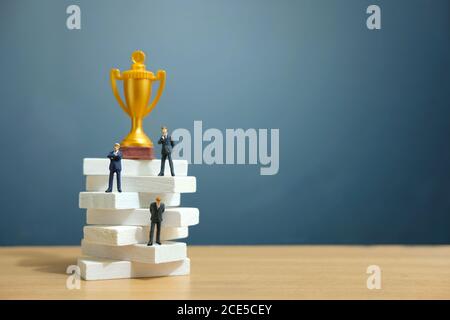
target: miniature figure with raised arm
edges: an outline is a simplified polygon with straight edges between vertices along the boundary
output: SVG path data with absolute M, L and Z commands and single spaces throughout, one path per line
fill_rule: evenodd
M 109 153 L 107 157 L 110 159 L 109 172 L 110 170 L 109 179 L 109 183 L 108 188 L 105 192 L 110 193 L 108 192 L 112 192 L 113 186 L 114 173 L 116 173 L 117 185 L 117 190 L 118 192 L 122 192 L 121 187 L 121 169 L 122 169 L 121 165 L 122 153 L 120 150 L 120 144 L 115 142 L 114 146 L 114 150 Z
M 161 199 L 158 195 L 155 200 L 157 201 L 150 204 L 151 222 L 151 224 L 149 237 L 149 241 L 147 245 L 148 246 L 152 246 L 153 244 L 153 239 L 155 226 L 155 224 L 157 229 L 156 234 L 156 243 L 160 245 L 161 245 L 160 236 L 162 217 L 163 214 L 165 210 L 165 204 L 161 202 Z
M 163 126 L 161 129 L 162 134 L 159 140 L 158 139 L 158 144 L 162 144 L 161 155 L 161 167 L 160 172 L 157 176 L 164 176 L 165 166 L 165 162 L 168 158 L 172 177 L 173 176 L 175 176 L 173 165 L 172 157 L 171 155 L 172 149 L 174 146 L 174 142 L 171 137 L 172 136 L 168 135 L 168 131 L 167 127 Z

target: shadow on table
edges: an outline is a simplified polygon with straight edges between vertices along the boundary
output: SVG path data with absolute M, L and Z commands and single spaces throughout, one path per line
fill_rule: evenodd
M 57 254 L 53 254 L 46 252 L 42 251 L 30 250 L 21 250 L 20 252 L 16 252 L 12 255 L 20 258 L 16 266 L 32 268 L 36 271 L 47 273 L 66 274 L 66 270 L 69 265 L 77 265 L 77 259 L 73 257 L 65 257 Z

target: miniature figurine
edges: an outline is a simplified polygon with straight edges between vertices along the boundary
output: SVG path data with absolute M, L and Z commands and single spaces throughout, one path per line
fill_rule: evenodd
M 158 142 L 158 144 L 162 144 L 161 156 L 161 167 L 160 172 L 157 176 L 164 176 L 165 166 L 165 162 L 168 158 L 172 177 L 173 176 L 175 176 L 171 154 L 174 143 L 171 137 L 171 136 L 168 135 L 168 131 L 167 127 L 163 126 L 161 129 L 162 135 Z
M 120 150 L 120 144 L 115 142 L 114 146 L 114 150 L 109 153 L 107 157 L 110 159 L 110 163 L 109 168 L 110 172 L 109 177 L 109 183 L 108 188 L 105 192 L 109 193 L 112 192 L 113 184 L 114 173 L 116 173 L 117 183 L 117 188 L 118 192 L 122 192 L 121 187 L 121 165 L 122 153 Z
M 153 239 L 155 224 L 157 229 L 156 236 L 156 243 L 160 245 L 161 245 L 160 236 L 161 225 L 162 219 L 163 221 L 162 216 L 165 210 L 165 204 L 161 202 L 161 199 L 158 195 L 155 200 L 157 201 L 150 204 L 151 222 L 150 232 L 149 239 L 147 246 L 152 246 L 153 244 Z

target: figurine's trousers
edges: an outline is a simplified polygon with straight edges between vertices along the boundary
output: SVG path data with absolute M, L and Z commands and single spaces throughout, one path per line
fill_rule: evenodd
M 149 238 L 149 242 L 153 242 L 154 230 L 156 224 L 157 231 L 156 234 L 156 242 L 160 242 L 160 234 L 161 222 L 151 222 L 150 233 Z
M 171 153 L 164 153 L 166 154 L 162 154 L 161 163 L 161 168 L 160 173 L 164 174 L 165 168 L 165 164 L 167 158 L 169 161 L 170 168 L 171 172 L 171 175 L 174 176 L 173 162 L 172 160 Z
M 119 170 L 110 170 L 109 181 L 108 190 L 112 190 L 113 186 L 113 183 L 114 173 L 116 173 L 117 183 L 117 189 L 120 190 L 121 190 L 121 171 Z

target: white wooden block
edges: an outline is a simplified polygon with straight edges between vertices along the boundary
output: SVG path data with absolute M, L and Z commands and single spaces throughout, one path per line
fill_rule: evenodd
M 152 264 L 119 260 L 114 260 L 102 258 L 90 257 L 82 257 L 78 259 L 78 264 L 81 273 L 81 277 L 86 280 L 98 280 L 121 279 L 131 278 L 152 277 L 169 276 L 188 275 L 190 272 L 190 259 L 186 258 L 182 260 L 171 262 L 156 264 Z
M 146 244 L 139 244 L 124 246 L 112 246 L 93 243 L 82 239 L 81 246 L 82 255 L 92 256 L 110 259 L 132 261 L 146 263 L 162 263 L 176 261 L 185 259 L 187 256 L 186 244 L 178 242 L 165 242 L 160 245 L 147 246 Z
M 83 230 L 84 232 L 84 240 L 91 242 L 101 244 L 119 246 L 123 246 L 135 244 L 147 244 L 149 240 L 149 235 L 150 227 L 148 226 L 85 226 Z M 188 237 L 188 227 L 175 228 L 169 227 L 161 228 L 161 241 L 174 240 Z M 156 238 L 156 228 L 154 237 Z
M 122 176 L 157 176 L 160 171 L 161 159 L 147 160 L 142 160 L 122 159 L 122 170 L 121 172 Z M 83 175 L 109 175 L 109 168 L 110 160 L 106 158 L 85 158 L 83 161 Z M 175 174 L 178 176 L 187 176 L 188 168 L 188 164 L 187 160 L 173 160 Z M 165 172 L 164 172 L 166 176 L 170 176 L 170 167 L 168 161 L 166 161 Z
M 180 205 L 180 193 L 151 193 L 129 192 L 124 192 L 120 193 L 116 192 L 108 193 L 100 191 L 101 192 L 80 192 L 79 197 L 79 207 L 82 208 L 105 209 L 124 209 L 145 208 L 149 208 L 150 203 L 155 201 L 156 196 L 160 196 L 163 203 L 167 206 L 176 206 Z
M 122 177 L 122 190 L 125 192 L 138 192 L 161 193 L 188 193 L 196 191 L 196 178 L 192 176 L 180 177 L 171 177 L 163 176 L 165 177 L 151 176 L 128 176 Z M 107 190 L 109 177 L 105 175 L 101 176 L 86 176 L 86 191 L 103 191 Z M 116 184 L 114 180 L 114 187 L 113 191 L 116 191 Z
M 146 226 L 150 224 L 150 214 L 149 209 L 110 210 L 88 209 L 86 214 L 87 216 L 87 224 L 98 225 L 118 225 L 141 226 Z M 196 208 L 191 208 L 176 207 L 172 208 L 166 208 L 163 216 L 162 227 L 186 227 L 195 225 L 199 223 L 199 210 Z

